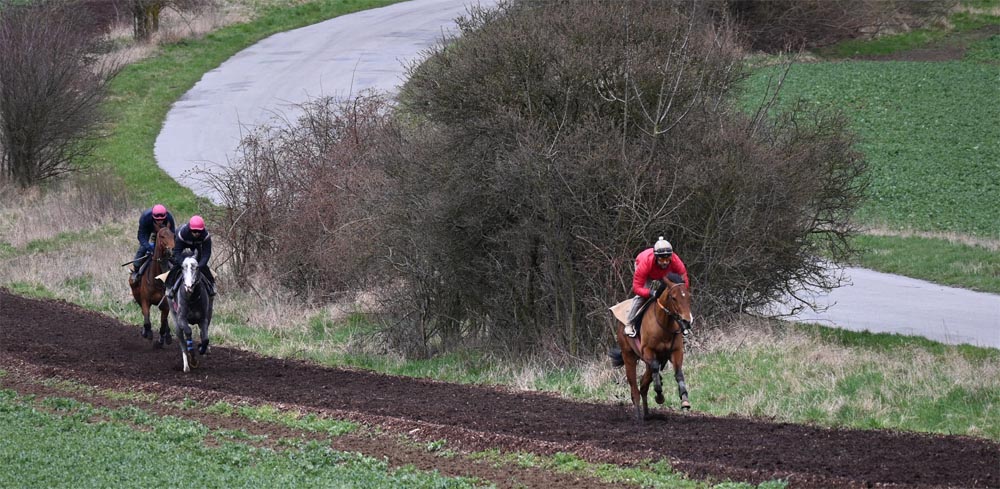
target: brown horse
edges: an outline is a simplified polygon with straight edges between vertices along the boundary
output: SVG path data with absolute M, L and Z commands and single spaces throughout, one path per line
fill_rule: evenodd
M 637 338 L 630 338 L 624 334 L 624 324 L 619 323 L 617 330 L 617 340 L 619 351 L 611 351 L 614 366 L 625 365 L 627 379 L 629 384 L 637 422 L 641 422 L 648 416 L 647 395 L 651 381 L 654 382 L 657 404 L 664 404 L 660 371 L 667 360 L 673 364 L 682 409 L 691 409 L 682 369 L 684 352 L 684 337 L 689 331 L 694 318 L 691 312 L 691 292 L 683 282 L 674 283 L 667 280 L 665 289 L 653 304 L 649 305 L 643 314 L 640 332 Z M 640 359 L 645 363 L 646 368 L 642 378 L 641 387 L 637 386 L 637 363 Z
M 169 269 L 169 261 L 174 245 L 174 234 L 167 226 L 157 228 L 156 233 L 155 246 L 153 255 L 142 274 L 136 282 L 129 282 L 135 300 L 141 307 L 144 320 L 142 336 L 147 339 L 152 339 L 150 311 L 154 306 L 160 309 L 160 323 L 159 338 L 153 345 L 157 348 L 162 348 L 164 343 L 170 344 L 172 340 L 168 323 L 169 308 L 166 302 L 162 300 L 165 294 L 165 286 L 163 282 L 155 278 Z

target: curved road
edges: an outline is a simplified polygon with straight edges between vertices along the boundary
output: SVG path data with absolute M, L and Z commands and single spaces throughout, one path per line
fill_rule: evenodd
M 187 173 L 194 168 L 226 163 L 237 148 L 241 133 L 278 116 L 294 117 L 294 105 L 319 96 L 346 96 L 371 88 L 393 92 L 401 82 L 405 64 L 418 58 L 422 51 L 455 27 L 452 19 L 466 13 L 469 2 L 491 7 L 496 0 L 416 0 L 338 17 L 318 24 L 271 36 L 235 55 L 203 78 L 170 109 L 155 145 L 155 157 L 167 173 L 202 196 L 215 197 Z M 1000 348 L 1000 296 L 941 286 L 927 282 L 851 267 L 845 271 L 852 284 L 814 296 L 817 302 L 829 308 L 821 313 L 805 312 L 792 319 L 860 330 L 918 335 L 947 343 L 965 343 Z

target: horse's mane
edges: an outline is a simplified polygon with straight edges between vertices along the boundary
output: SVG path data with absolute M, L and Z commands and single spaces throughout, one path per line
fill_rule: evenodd
M 668 273 L 666 278 L 670 282 L 674 284 L 679 284 L 684 283 L 684 280 L 682 276 L 675 272 L 671 272 L 669 273 Z

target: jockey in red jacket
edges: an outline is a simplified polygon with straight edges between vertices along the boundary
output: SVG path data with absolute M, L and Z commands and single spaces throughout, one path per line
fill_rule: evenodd
M 672 245 L 661 236 L 652 247 L 643 251 L 636 257 L 635 270 L 633 278 L 633 292 L 636 294 L 625 330 L 625 334 L 632 338 L 636 335 L 635 323 L 643 309 L 643 305 L 647 299 L 655 298 L 658 293 L 662 291 L 663 281 L 668 274 L 675 274 L 683 279 L 686 286 L 690 287 L 689 279 L 686 268 L 679 256 L 673 252 Z

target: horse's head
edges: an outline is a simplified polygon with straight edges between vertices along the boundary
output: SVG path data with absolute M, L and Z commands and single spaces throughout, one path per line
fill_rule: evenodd
M 164 261 L 170 259 L 172 255 L 175 242 L 174 233 L 166 226 L 159 228 L 156 234 L 154 256 L 155 259 L 162 260 Z
M 186 295 L 190 295 L 193 291 L 198 281 L 199 275 L 198 260 L 192 256 L 187 256 L 183 261 L 181 265 L 181 272 L 183 284 L 183 288 Z
M 691 304 L 692 294 L 684 282 L 674 283 L 668 280 L 666 283 L 667 288 L 657 299 L 657 303 L 666 313 L 669 318 L 675 321 L 679 324 L 681 331 L 685 336 L 689 334 L 694 321 L 693 315 L 691 311 Z

